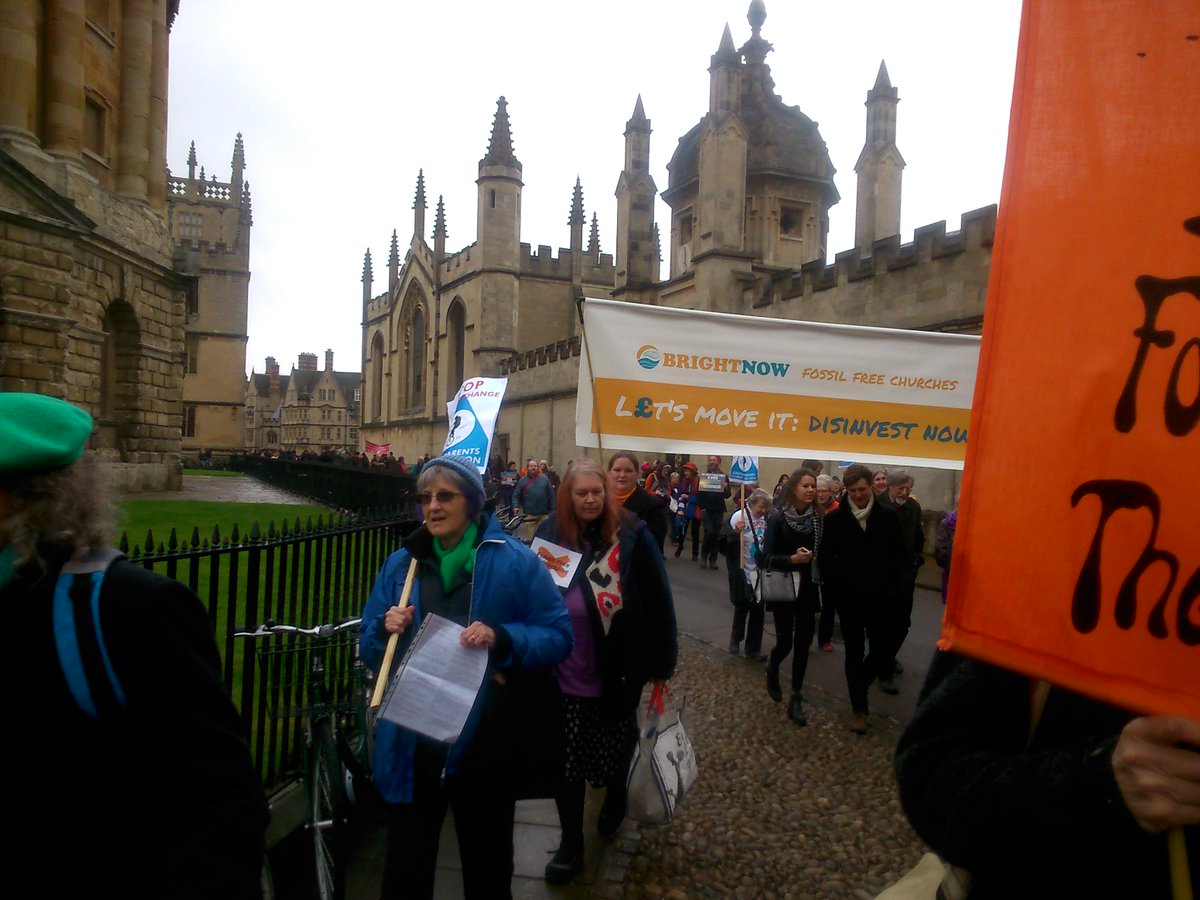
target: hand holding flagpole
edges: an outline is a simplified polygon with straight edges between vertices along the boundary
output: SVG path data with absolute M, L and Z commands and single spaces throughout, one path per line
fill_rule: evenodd
M 375 687 L 370 706 L 373 709 L 378 707 L 382 701 L 386 688 L 393 658 L 400 634 L 396 632 L 390 635 L 379 673 L 377 674 Z M 411 561 L 406 577 L 401 596 L 396 606 L 402 609 L 408 605 L 418 566 L 418 560 L 414 557 Z

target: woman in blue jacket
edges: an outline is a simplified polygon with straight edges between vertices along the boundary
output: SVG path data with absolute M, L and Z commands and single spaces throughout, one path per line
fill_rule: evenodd
M 485 495 L 481 478 L 471 462 L 448 456 L 427 461 L 416 483 L 425 521 L 383 565 L 364 610 L 360 648 L 363 661 L 378 671 L 390 634 L 401 635 L 395 659 L 401 659 L 423 615 L 436 614 L 463 626 L 462 644 L 489 649 L 489 663 L 482 689 L 459 739 L 451 745 L 431 740 L 381 719 L 376 732 L 374 772 L 376 786 L 390 806 L 387 856 L 382 897 L 432 897 L 439 833 L 448 804 L 454 812 L 466 897 L 508 896 L 513 869 L 514 767 L 516 748 L 506 728 L 515 707 L 510 682 L 520 672 L 547 668 L 564 659 L 573 647 L 571 625 L 560 595 L 545 568 L 524 545 L 505 534 L 491 513 L 481 513 Z M 419 567 L 408 607 L 396 606 L 412 559 Z
M 668 679 L 673 674 L 677 657 L 677 636 L 673 600 L 659 545 L 644 522 L 621 508 L 607 474 L 597 461 L 581 457 L 570 465 L 559 493 L 557 511 L 539 526 L 536 536 L 583 555 L 563 593 L 575 637 L 574 650 L 556 669 L 563 696 L 565 755 L 562 781 L 554 795 L 562 829 L 561 845 L 546 868 L 545 878 L 553 883 L 568 883 L 582 870 L 585 782 L 608 787 L 597 825 L 602 836 L 610 836 L 619 828 L 626 812 L 626 779 L 636 740 L 636 708 L 646 683 Z

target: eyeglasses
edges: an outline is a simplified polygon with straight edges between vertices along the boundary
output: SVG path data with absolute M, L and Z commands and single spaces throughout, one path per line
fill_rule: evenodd
M 439 505 L 446 506 L 456 498 L 465 496 L 463 494 L 451 491 L 439 491 L 435 493 L 423 492 L 417 495 L 417 501 L 420 506 L 427 507 L 436 499 Z

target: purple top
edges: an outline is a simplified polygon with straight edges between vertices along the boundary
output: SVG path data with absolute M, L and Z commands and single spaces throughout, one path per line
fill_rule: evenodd
M 564 597 L 564 603 L 571 620 L 575 641 L 573 650 L 565 660 L 557 665 L 555 671 L 563 694 L 581 697 L 599 698 L 602 693 L 602 681 L 597 668 L 596 651 L 583 589 L 576 583 L 570 587 Z

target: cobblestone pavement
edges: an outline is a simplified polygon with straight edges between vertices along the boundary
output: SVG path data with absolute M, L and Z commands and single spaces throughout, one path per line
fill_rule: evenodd
M 870 734 L 861 737 L 848 731 L 844 697 L 805 686 L 807 727 L 797 727 L 786 717 L 785 703 L 772 703 L 765 691 L 762 666 L 729 655 L 718 648 L 684 637 L 673 689 L 685 702 L 684 720 L 698 757 L 700 775 L 681 815 L 666 828 L 643 827 L 623 881 L 626 898 L 742 897 L 769 898 L 871 898 L 916 863 L 925 850 L 900 811 L 890 762 L 900 726 L 882 717 L 872 717 Z

